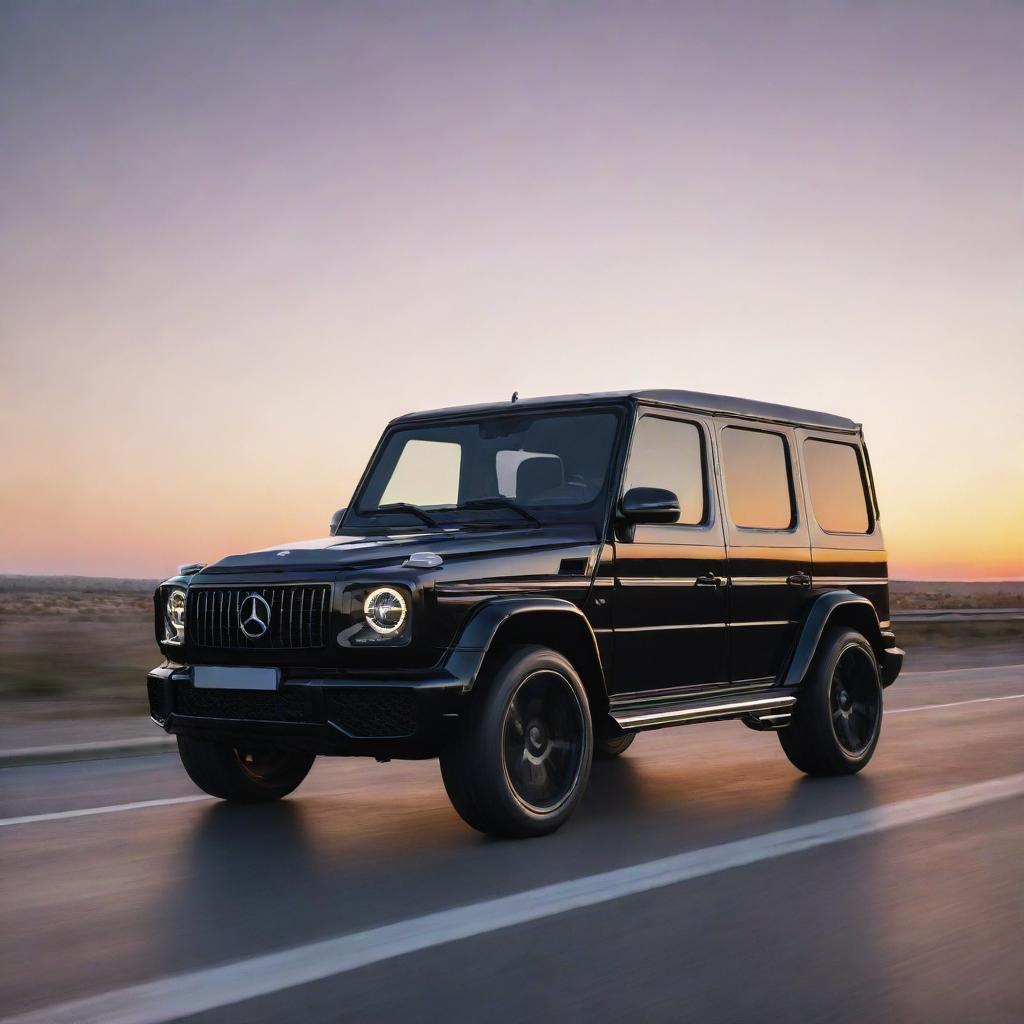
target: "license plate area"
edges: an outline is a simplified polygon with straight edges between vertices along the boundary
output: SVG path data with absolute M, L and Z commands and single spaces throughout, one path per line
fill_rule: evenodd
M 279 684 L 280 671 L 276 668 L 269 668 L 218 666 L 193 666 L 193 687 L 199 689 L 244 690 L 255 691 L 277 691 Z

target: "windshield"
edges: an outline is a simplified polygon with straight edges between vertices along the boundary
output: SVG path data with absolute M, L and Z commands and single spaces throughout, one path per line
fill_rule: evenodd
M 580 413 L 528 413 L 483 417 L 477 421 L 413 425 L 395 430 L 387 438 L 346 521 L 346 525 L 391 525 L 418 521 L 428 526 L 484 522 L 515 522 L 527 527 L 548 519 L 589 518 L 602 513 L 619 415 L 613 408 Z

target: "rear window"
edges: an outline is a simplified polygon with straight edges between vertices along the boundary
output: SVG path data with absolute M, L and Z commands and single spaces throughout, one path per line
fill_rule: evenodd
M 861 465 L 856 448 L 849 444 L 807 438 L 804 444 L 804 463 L 813 514 L 820 527 L 827 532 L 846 533 L 867 533 L 871 526 Z
M 721 434 L 722 446 L 723 475 L 731 520 L 736 526 L 746 528 L 781 530 L 792 528 L 795 521 L 788 456 L 785 439 L 778 433 L 729 426 Z

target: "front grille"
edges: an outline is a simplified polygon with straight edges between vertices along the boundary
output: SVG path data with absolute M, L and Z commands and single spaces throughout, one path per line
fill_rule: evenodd
M 181 715 L 207 718 L 292 723 L 310 722 L 314 719 L 310 695 L 305 688 L 286 688 L 275 692 L 195 689 L 188 683 L 183 682 L 178 684 L 175 696 L 175 711 Z
M 390 738 L 411 736 L 416 730 L 417 722 L 416 703 L 414 695 L 410 690 L 384 687 L 376 688 L 342 688 L 326 687 L 324 691 L 328 719 L 349 735 L 358 738 Z
M 244 587 L 200 587 L 188 589 L 186 610 L 186 636 L 189 643 L 197 647 L 248 650 L 279 650 L 323 648 L 325 644 L 330 608 L 331 584 L 297 584 Z M 248 636 L 242 628 L 240 613 L 251 611 L 245 600 L 252 595 L 258 595 L 269 607 L 269 616 L 261 603 L 258 608 L 261 615 L 268 618 L 266 633 L 260 636 Z M 250 625 L 250 634 L 256 630 Z

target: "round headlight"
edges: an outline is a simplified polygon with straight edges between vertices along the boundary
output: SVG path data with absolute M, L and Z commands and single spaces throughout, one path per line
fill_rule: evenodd
M 400 631 L 406 622 L 407 614 L 407 604 L 401 593 L 392 587 L 380 587 L 370 592 L 365 599 L 363 608 L 366 621 L 374 631 L 382 635 L 393 635 Z
M 171 642 L 179 643 L 183 641 L 185 626 L 185 609 L 186 599 L 185 590 L 175 589 L 169 593 L 166 605 L 167 625 L 167 634 L 166 639 Z

